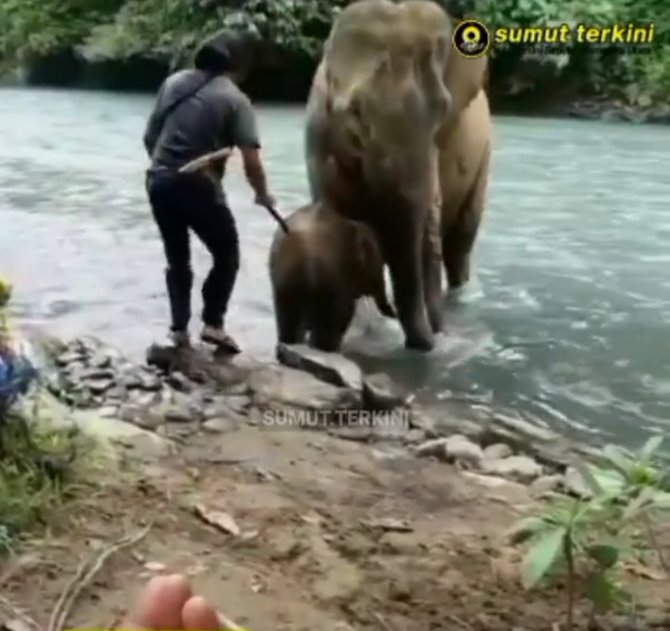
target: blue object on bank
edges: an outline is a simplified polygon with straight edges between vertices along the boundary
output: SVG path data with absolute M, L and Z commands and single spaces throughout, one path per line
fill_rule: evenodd
M 38 372 L 29 360 L 22 356 L 10 357 L 12 358 L 0 356 L 0 416 L 6 413 L 10 406 L 14 404 L 19 397 L 27 392 L 31 384 L 38 376 Z

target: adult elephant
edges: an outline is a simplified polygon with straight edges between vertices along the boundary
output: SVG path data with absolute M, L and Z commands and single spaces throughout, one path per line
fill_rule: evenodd
M 469 257 L 478 229 L 488 174 L 490 122 L 487 98 L 483 90 L 487 67 L 486 57 L 469 59 L 452 50 L 452 21 L 445 11 L 431 0 L 408 0 L 398 3 L 387 0 L 358 0 L 343 10 L 333 25 L 308 98 L 305 137 L 307 171 L 313 201 L 323 200 L 343 216 L 368 223 L 376 233 L 392 278 L 397 314 L 405 333 L 405 347 L 428 352 L 434 346 L 434 333 L 442 329 L 442 265 L 446 266 L 450 287 L 459 287 L 468 279 Z

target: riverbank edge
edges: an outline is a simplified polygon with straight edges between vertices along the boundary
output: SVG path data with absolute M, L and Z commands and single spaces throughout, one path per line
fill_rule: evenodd
M 138 445 L 140 452 L 168 455 L 193 431 L 215 434 L 225 433 L 242 424 L 256 426 L 261 431 L 283 424 L 307 431 L 322 431 L 339 439 L 374 445 L 384 444 L 404 449 L 408 455 L 449 463 L 485 484 L 521 483 L 539 496 L 558 491 L 578 497 L 588 497 L 588 489 L 576 467 L 581 463 L 604 464 L 604 460 L 598 447 L 574 442 L 548 428 L 496 413 L 486 423 L 463 419 L 447 402 L 431 408 L 416 404 L 414 395 L 400 388 L 384 373 L 364 374 L 356 363 L 337 353 L 323 353 L 305 346 L 278 346 L 275 361 L 259 361 L 250 356 L 217 357 L 201 346 L 182 351 L 152 344 L 143 364 L 132 362 L 115 349 L 92 336 L 65 341 L 47 337 L 39 341 L 42 355 L 49 358 L 43 381 L 52 418 L 65 418 L 69 408 L 81 429 Z
M 215 485 L 222 498 L 209 495 L 199 482 L 214 464 L 235 465 L 249 461 L 249 454 L 234 448 L 242 434 L 257 454 L 282 445 L 290 450 L 268 469 L 256 464 L 257 485 L 272 485 L 272 480 L 302 497 L 302 512 L 310 508 L 310 490 L 288 486 L 287 470 L 320 443 L 314 467 L 327 466 L 340 473 L 339 485 L 362 472 L 346 461 L 355 454 L 369 463 L 370 471 L 389 472 L 382 460 L 394 460 L 416 481 L 423 480 L 417 471 L 433 471 L 433 494 L 439 488 L 457 511 L 461 501 L 477 511 L 462 511 L 451 545 L 471 547 L 479 556 L 497 555 L 518 587 L 515 597 L 523 604 L 516 623 L 556 605 L 555 595 L 542 592 L 526 597 L 519 584 L 522 551 L 513 539 L 520 518 L 544 513 L 543 504 L 558 495 L 588 499 L 590 490 L 574 464 L 599 463 L 599 452 L 571 444 L 553 432 L 512 419 L 497 418 L 486 424 L 471 423 L 453 416 L 448 404 L 432 410 L 423 409 L 384 374 L 367 375 L 342 355 L 321 353 L 303 346 L 277 346 L 276 361 L 257 361 L 249 356 L 217 357 L 203 347 L 180 351 L 170 347 L 151 345 L 144 363 L 132 363 L 117 350 L 90 336 L 66 341 L 44 337 L 33 342 L 47 362 L 43 366 L 42 386 L 22 401 L 28 411 L 39 402 L 41 420 L 54 429 L 76 429 L 95 440 L 99 466 L 120 485 L 124 512 L 134 513 L 135 485 L 145 494 L 150 481 L 176 489 L 179 477 L 185 472 L 192 480 L 181 490 L 183 503 L 171 508 L 178 513 L 184 507 L 217 530 L 234 535 L 240 531 L 232 516 L 249 523 L 251 515 L 225 498 L 226 490 L 234 494 L 235 481 Z M 432 516 L 398 512 L 375 523 L 390 532 L 411 532 L 419 519 L 434 520 Z M 346 411 L 360 421 L 364 410 L 382 422 L 345 427 L 331 426 L 333 410 Z M 295 419 L 302 410 L 330 421 L 320 426 L 276 427 L 278 417 Z M 176 530 L 170 545 L 185 546 L 189 536 L 188 518 L 174 514 Z M 102 488 L 96 493 L 97 478 L 89 478 L 90 510 L 109 499 Z M 666 620 L 667 612 L 653 601 L 641 615 L 643 619 Z M 110 407 L 112 393 L 124 382 L 127 389 L 123 410 Z M 343 505 L 338 509 L 346 531 L 358 528 Z M 612 615 L 610 629 L 628 629 L 626 617 Z M 398 486 L 385 487 L 391 505 L 404 494 Z M 206 402 L 215 408 L 211 416 L 203 406 Z M 266 516 L 277 530 L 277 516 Z M 220 505 L 232 512 L 226 514 L 213 509 Z M 640 589 L 638 574 L 633 573 L 636 591 Z M 478 571 L 468 565 L 468 579 Z M 432 580 L 427 568 L 421 580 Z M 492 538 L 490 518 L 497 524 Z M 169 484 L 161 475 L 170 470 Z M 536 605 L 526 610 L 526 598 Z M 449 532 L 449 517 L 442 526 Z M 242 482 L 247 495 L 252 488 Z

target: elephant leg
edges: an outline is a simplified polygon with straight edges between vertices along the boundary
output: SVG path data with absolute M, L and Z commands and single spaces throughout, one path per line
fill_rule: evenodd
M 377 231 L 385 260 L 389 267 L 392 283 L 397 316 L 404 331 L 406 348 L 426 352 L 432 350 L 434 343 L 433 332 L 428 318 L 425 301 L 423 272 L 424 264 L 423 254 L 425 222 L 418 221 L 416 216 L 408 214 L 406 221 L 400 221 L 398 216 L 393 217 L 396 222 L 392 227 L 385 226 Z
M 273 297 L 278 341 L 285 344 L 298 344 L 303 343 L 306 332 L 304 313 L 304 308 L 301 303 L 304 299 L 304 293 L 294 289 L 283 288 L 274 291 Z
M 310 329 L 312 333 L 310 342 L 313 347 L 324 352 L 339 352 L 345 335 L 352 321 L 355 311 L 355 301 L 348 299 L 344 300 L 341 294 L 329 291 L 320 293 L 314 306 Z
M 444 230 L 442 243 L 443 253 L 443 260 L 447 276 L 449 289 L 457 289 L 467 283 L 470 278 L 470 264 L 471 254 L 478 232 L 485 204 L 489 170 L 489 152 L 487 152 L 472 189 L 458 213 L 456 221 Z
M 434 334 L 440 332 L 443 326 L 442 291 L 442 244 L 440 236 L 441 210 L 441 199 L 436 177 L 436 184 L 433 202 L 430 210 L 424 235 L 423 254 L 424 294 L 428 317 Z

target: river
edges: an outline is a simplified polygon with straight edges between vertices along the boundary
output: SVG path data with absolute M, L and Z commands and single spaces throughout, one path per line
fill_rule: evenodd
M 478 418 L 494 414 L 516 416 L 590 439 L 612 438 L 632 445 L 670 420 L 670 179 L 668 172 L 669 127 L 507 117 L 495 119 L 495 144 L 489 202 L 476 250 L 476 279 L 459 299 L 447 302 L 447 329 L 431 356 L 418 356 L 399 347 L 402 337 L 396 324 L 373 316 L 370 309 L 361 308 L 345 349 L 370 369 L 383 369 L 428 400 L 458 403 L 460 413 Z M 141 138 L 151 96 L 50 90 L 2 89 L 0 93 L 0 272 L 9 275 L 16 285 L 15 316 L 66 337 L 90 332 L 137 356 L 163 332 L 167 319 L 162 249 L 145 200 L 143 185 L 144 156 Z M 274 225 L 263 210 L 254 205 L 237 160 L 229 166 L 227 192 L 237 217 L 243 248 L 240 274 L 229 316 L 229 328 L 245 348 L 257 356 L 271 357 L 275 335 L 266 260 Z M 306 201 L 307 189 L 302 155 L 301 108 L 259 108 L 270 182 L 285 214 Z M 194 241 L 196 289 L 208 267 L 207 251 Z M 198 290 L 194 291 L 194 314 L 200 310 Z

